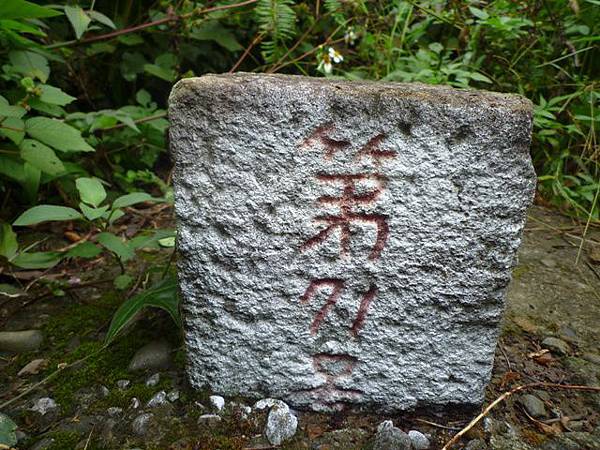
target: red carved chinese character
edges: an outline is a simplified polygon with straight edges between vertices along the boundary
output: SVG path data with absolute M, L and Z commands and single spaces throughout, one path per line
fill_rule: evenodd
M 329 160 L 334 156 L 335 152 L 348 148 L 352 144 L 348 141 L 342 140 L 337 140 L 329 137 L 327 134 L 335 128 L 330 122 L 326 124 L 318 127 L 301 145 L 301 147 L 312 147 L 317 143 L 324 147 L 325 151 L 324 157 Z
M 324 409 L 331 410 L 342 410 L 350 403 L 356 402 L 362 394 L 360 390 L 338 387 L 338 383 L 350 376 L 356 364 L 357 359 L 349 355 L 316 354 L 313 358 L 313 366 L 317 374 L 321 375 L 325 377 L 325 383 L 317 388 L 310 391 L 313 396 L 321 405 Z
M 389 227 L 386 220 L 386 216 L 379 214 L 371 214 L 356 212 L 354 208 L 358 205 L 371 203 L 379 198 L 385 186 L 386 177 L 376 174 L 344 174 L 340 175 L 320 174 L 316 178 L 323 183 L 342 183 L 343 189 L 341 197 L 322 196 L 318 199 L 318 203 L 339 205 L 341 214 L 337 215 L 317 216 L 315 220 L 328 225 L 316 235 L 305 242 L 301 247 L 302 252 L 325 241 L 338 227 L 340 231 L 340 252 L 343 257 L 349 254 L 350 240 L 351 233 L 350 228 L 350 223 L 367 223 L 374 224 L 377 228 L 377 238 L 367 259 L 374 260 L 379 258 L 384 247 L 389 233 Z M 374 181 L 378 187 L 364 193 L 357 193 L 357 185 L 358 181 Z
M 325 278 L 312 281 L 301 298 L 301 303 L 308 303 L 318 292 L 322 287 L 331 287 L 332 289 L 324 305 L 317 313 L 310 327 L 311 335 L 315 335 L 324 319 L 339 299 L 344 288 L 344 280 Z M 355 337 L 357 337 L 364 324 L 370 305 L 375 297 L 378 289 L 372 284 L 369 289 L 362 297 L 356 317 L 350 329 L 351 334 Z

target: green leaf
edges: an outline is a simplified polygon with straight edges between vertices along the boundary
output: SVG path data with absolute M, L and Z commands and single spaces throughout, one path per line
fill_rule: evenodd
M 50 74 L 50 70 L 47 58 L 39 54 L 29 51 L 11 51 L 9 54 L 9 60 L 15 70 L 25 76 L 33 78 L 37 78 L 44 83 L 46 82 Z
M 66 15 L 74 29 L 76 37 L 78 41 L 87 29 L 91 21 L 91 19 L 85 12 L 81 7 L 75 6 L 68 6 L 68 5 L 63 7 Z
M 214 20 L 204 22 L 197 28 L 188 35 L 192 38 L 199 40 L 207 40 L 212 41 L 231 52 L 243 50 L 243 48 L 236 39 L 234 34 L 223 26 L 218 21 Z
M 21 183 L 24 189 L 26 195 L 30 203 L 37 203 L 37 195 L 39 188 L 41 177 L 41 170 L 24 161 L 23 166 L 23 173 L 24 177 Z
M 21 158 L 40 170 L 51 175 L 56 175 L 65 172 L 65 168 L 61 160 L 56 155 L 54 151 L 50 148 L 36 140 L 28 139 L 24 139 L 20 145 L 21 153 L 20 151 Z
M 120 209 L 114 209 L 109 212 L 108 212 L 103 216 L 109 221 L 109 225 L 111 225 L 116 221 L 125 215 L 125 213 Z
M 44 117 L 34 117 L 26 121 L 25 126 L 26 133 L 38 140 L 59 150 L 67 152 L 88 151 L 95 151 L 83 138 L 78 130 L 60 121 Z
M 162 67 L 155 64 L 144 64 L 143 68 L 145 72 L 169 82 L 173 82 L 176 78 L 176 74 L 174 70 Z
M 126 81 L 134 81 L 137 77 L 137 75 L 144 72 L 144 66 L 147 61 L 141 53 L 137 52 L 133 53 L 129 52 L 124 52 L 122 56 L 122 61 L 120 65 L 120 70 L 123 77 Z
M 489 14 L 485 11 L 474 7 L 469 7 L 470 12 L 476 17 L 482 20 L 486 20 L 489 18 Z
M 5 136 L 19 146 L 25 135 L 25 122 L 19 118 L 13 117 L 9 117 L 0 122 L 0 134 Z
M 53 86 L 47 85 L 40 85 L 41 91 L 40 100 L 46 103 L 63 106 L 72 102 L 77 99 L 65 93 L 60 89 Z
M 21 253 L 11 260 L 11 263 L 23 269 L 44 269 L 53 267 L 63 258 L 60 252 L 33 252 L 31 253 Z
M 492 83 L 492 80 L 491 80 L 487 77 L 484 75 L 477 72 L 471 72 L 469 75 L 470 78 L 476 81 L 478 81 L 488 83 Z
M 108 210 L 108 205 L 98 208 L 93 208 L 88 206 L 82 202 L 78 205 L 86 218 L 91 221 L 95 220 L 103 216 Z
M 168 237 L 161 239 L 158 240 L 159 245 L 162 247 L 169 248 L 173 248 L 175 245 L 175 236 L 171 236 L 173 237 Z
M 168 81 L 174 81 L 177 75 L 174 68 L 177 62 L 177 58 L 174 54 L 170 53 L 165 53 L 158 56 L 155 60 L 155 64 L 144 64 L 144 71 L 162 79 Z
M 107 344 L 113 341 L 117 336 L 132 320 L 138 312 L 147 307 L 156 307 L 165 310 L 172 318 L 178 327 L 182 325 L 179 310 L 179 300 L 177 292 L 177 283 L 175 277 L 169 276 L 153 286 L 128 300 L 120 306 L 114 315 L 108 330 L 105 340 Z
M 116 29 L 116 27 L 112 20 L 105 15 L 97 11 L 88 11 L 87 14 L 94 20 L 113 29 Z
M 7 223 L 0 222 L 0 255 L 10 260 L 16 255 L 18 249 L 17 236 L 15 232 L 12 229 L 11 225 Z
M 20 0 L 2 0 L 0 3 L 0 16 L 3 19 L 26 19 L 48 17 L 60 15 L 61 13 L 55 10 L 37 5 L 28 1 Z
M 115 278 L 113 283 L 116 289 L 120 290 L 124 290 L 125 289 L 132 283 L 133 279 L 130 275 L 125 274 L 121 274 L 123 275 L 120 275 Z
M 175 230 L 171 229 L 159 229 L 152 233 L 148 234 L 139 234 L 130 240 L 129 243 L 130 247 L 135 249 L 150 248 L 160 248 L 159 242 L 163 240 L 175 237 Z
M 148 107 L 151 102 L 151 95 L 144 89 L 140 89 L 136 94 L 136 101 L 141 105 L 145 107 Z
M 27 210 L 18 217 L 13 223 L 14 226 L 25 226 L 32 225 L 48 221 L 57 221 L 76 220 L 82 218 L 81 214 L 72 208 L 54 205 L 38 205 Z
M 112 252 L 118 256 L 120 260 L 124 262 L 134 257 L 135 253 L 133 249 L 126 245 L 120 238 L 113 234 L 108 232 L 104 232 L 97 235 L 97 239 L 99 243 L 107 249 Z
M 86 203 L 95 207 L 98 207 L 102 201 L 106 198 L 106 192 L 100 180 L 96 178 L 89 178 L 84 177 L 76 179 L 76 186 L 79 192 L 81 200 Z
M 6 447 L 7 449 L 17 445 L 17 438 L 16 434 L 17 426 L 15 422 L 13 422 L 11 418 L 4 414 L 0 413 L 0 448 Z M 2 8 L 0 5 L 0 15 Z M 10 0 L 8 3 L 11 4 Z
M 11 106 L 7 100 L 2 96 L 0 94 L 0 117 L 11 117 L 20 118 L 27 113 L 25 109 L 19 106 Z
M 144 192 L 137 192 L 135 193 L 127 194 L 119 197 L 115 199 L 112 205 L 112 209 L 115 209 L 130 206 L 139 203 L 152 200 L 157 200 L 150 195 Z
M 57 105 L 43 102 L 38 98 L 32 98 L 28 100 L 29 106 L 33 109 L 40 112 L 51 116 L 58 117 L 62 117 L 66 114 L 64 109 Z
M 69 250 L 64 256 L 67 257 L 72 257 L 93 258 L 99 255 L 102 251 L 102 249 L 96 245 L 88 241 L 81 243 L 74 247 Z

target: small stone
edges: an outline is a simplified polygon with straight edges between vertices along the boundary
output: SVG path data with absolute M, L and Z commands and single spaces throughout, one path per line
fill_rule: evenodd
M 297 430 L 298 420 L 296 416 L 292 414 L 287 404 L 281 401 L 281 404 L 277 404 L 272 407 L 269 413 L 265 430 L 265 434 L 269 442 L 273 445 L 278 445 L 294 436 Z
M 530 416 L 537 418 L 546 417 L 547 413 L 544 403 L 540 399 L 535 396 L 530 394 L 526 394 L 520 398 L 520 402 Z
M 194 404 L 196 407 L 202 411 L 205 411 L 206 409 L 206 408 L 203 404 L 198 401 L 195 401 Z
M 109 389 L 107 387 L 103 385 L 99 385 L 98 387 L 98 391 L 99 395 L 103 397 L 107 397 L 110 393 Z
M 42 332 L 39 330 L 26 330 L 22 331 L 0 331 L 0 351 L 4 351 L 16 353 L 23 353 L 38 350 L 44 340 Z
M 140 402 L 138 398 L 134 397 L 133 397 L 130 402 L 130 408 L 133 409 L 138 409 L 140 405 Z
M 225 403 L 224 397 L 216 395 L 213 395 L 209 397 L 209 399 L 211 404 L 217 411 L 221 411 L 224 407 Z
M 160 379 L 160 373 L 155 373 L 146 380 L 145 384 L 149 387 L 153 387 L 157 385 L 159 383 Z
M 50 411 L 59 407 L 57 404 L 52 398 L 46 397 L 42 397 L 35 401 L 33 405 L 30 409 L 32 411 L 37 412 L 42 415 L 44 415 Z
M 163 369 L 169 366 L 170 360 L 170 353 L 171 349 L 169 345 L 166 341 L 153 341 L 138 350 L 133 357 L 128 367 L 129 371 L 160 369 Z
M 570 346 L 564 341 L 560 339 L 552 337 L 548 337 L 542 341 L 542 346 L 550 350 L 563 355 L 568 355 L 571 351 Z
M 48 449 L 53 446 L 55 440 L 54 438 L 46 437 L 48 438 L 44 438 L 36 443 L 35 445 L 30 448 L 30 450 L 44 450 Z
M 600 365 L 600 355 L 592 353 L 584 353 L 582 356 L 583 359 L 594 364 L 599 365 Z
M 120 380 L 119 379 L 116 383 L 118 388 L 122 390 L 123 390 L 127 389 L 130 384 L 130 380 L 124 379 Z
M 410 437 L 400 429 L 394 426 L 392 420 L 386 420 L 379 425 L 373 441 L 373 450 L 410 450 L 412 445 Z
M 487 450 L 487 446 L 484 440 L 480 439 L 473 439 L 468 442 L 465 448 L 465 450 Z
M 173 402 L 177 401 L 180 397 L 180 392 L 176 389 L 172 390 L 167 393 L 167 398 L 169 402 Z
M 166 393 L 163 389 L 163 391 L 160 391 L 153 396 L 147 403 L 147 407 L 152 408 L 160 406 L 166 403 Z
M 554 268 L 558 265 L 557 264 L 556 260 L 549 258 L 542 258 L 540 261 L 542 264 L 548 268 Z
M 119 407 L 109 407 L 107 410 L 108 415 L 112 417 L 120 415 L 123 411 L 123 409 Z
M 559 336 L 560 338 L 568 343 L 576 343 L 577 341 L 577 336 L 576 331 L 572 328 L 568 326 L 565 325 L 560 328 L 559 332 Z
M 132 423 L 132 430 L 136 435 L 141 436 L 145 435 L 147 433 L 150 421 L 153 417 L 153 413 L 142 413 L 135 418 Z
M 217 424 L 221 421 L 221 417 L 219 415 L 213 414 L 205 414 L 200 416 L 199 416 L 197 421 L 198 425 L 203 425 L 212 426 Z
M 48 359 L 35 359 L 30 362 L 23 367 L 17 374 L 20 377 L 26 375 L 30 375 L 39 373 L 39 371 L 44 369 L 48 363 Z
M 412 444 L 412 448 L 416 450 L 424 450 L 430 448 L 430 442 L 428 438 L 422 433 L 416 430 L 409 430 L 408 435 Z

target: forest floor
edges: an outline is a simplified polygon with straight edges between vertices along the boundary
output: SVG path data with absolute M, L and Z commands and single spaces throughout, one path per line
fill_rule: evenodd
M 0 413 L 6 414 L 18 425 L 16 449 L 52 449 L 263 449 L 272 448 L 263 435 L 266 413 L 243 410 L 244 399 L 229 399 L 219 412 L 211 404 L 209 392 L 193 392 L 186 384 L 183 367 L 184 357 L 179 331 L 161 311 L 150 311 L 141 316 L 126 334 L 105 350 L 101 346 L 112 315 L 126 294 L 111 287 L 119 268 L 101 259 L 78 267 L 77 262 L 54 272 L 25 271 L 18 274 L 24 284 L 37 282 L 27 295 L 15 298 L 0 297 L 0 331 L 41 329 L 45 338 L 37 351 L 21 353 L 0 353 Z M 492 379 L 486 394 L 485 406 L 517 386 L 541 382 L 573 386 L 600 386 L 600 228 L 590 226 L 582 245 L 583 226 L 555 212 L 538 206 L 532 207 L 508 297 L 508 306 L 496 355 Z M 600 392 L 542 385 L 507 397 L 466 433 L 453 448 L 474 450 L 497 449 L 600 449 Z M 298 433 L 280 448 L 293 449 L 349 449 L 372 448 L 377 425 L 388 418 L 403 431 L 417 430 L 429 436 L 431 449 L 439 449 L 481 411 L 451 410 L 440 412 L 422 411 L 391 416 L 364 413 L 327 415 L 298 411 Z M 167 260 L 168 253 L 143 253 L 136 263 L 140 270 Z M 129 371 L 128 366 L 139 351 L 146 352 L 148 370 Z

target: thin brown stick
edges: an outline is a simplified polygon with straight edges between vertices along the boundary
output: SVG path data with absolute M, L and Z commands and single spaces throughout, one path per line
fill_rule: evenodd
M 460 431 L 461 429 L 462 428 L 448 426 L 440 424 L 430 421 L 422 419 L 417 418 L 413 420 L 415 421 L 435 427 L 442 429 L 453 431 Z
M 256 36 L 249 45 L 244 51 L 243 53 L 234 65 L 229 71 L 230 74 L 235 72 L 239 67 L 248 55 L 253 48 L 263 39 L 264 35 L 263 33 L 260 33 L 256 35 Z
M 167 117 L 167 112 L 162 112 L 153 115 L 134 120 L 133 123 L 138 124 L 148 122 L 162 118 Z M 105 128 L 99 128 L 93 131 L 97 133 L 102 132 L 106 132 L 116 130 L 129 126 L 123 123 L 119 124 Z
M 497 405 L 516 393 L 529 389 L 538 388 L 576 390 L 598 392 L 600 392 L 600 386 L 565 385 L 552 383 L 540 382 L 519 386 L 504 393 L 491 403 L 476 417 L 465 427 L 449 440 L 441 450 L 450 450 L 462 437 L 491 411 Z
M 233 4 L 226 5 L 222 5 L 204 9 L 199 8 L 189 13 L 181 15 L 169 14 L 164 18 L 115 31 L 108 33 L 90 37 L 82 40 L 73 40 L 49 45 L 44 48 L 51 49 L 74 45 L 86 44 L 111 39 L 126 34 L 161 25 L 166 23 L 173 22 L 189 18 L 196 15 L 200 15 L 218 11 L 236 8 L 246 6 L 257 2 L 259 0 L 245 0 L 245 1 Z

